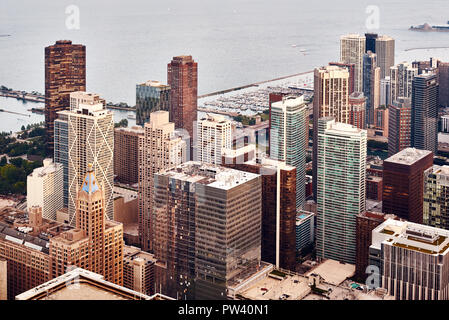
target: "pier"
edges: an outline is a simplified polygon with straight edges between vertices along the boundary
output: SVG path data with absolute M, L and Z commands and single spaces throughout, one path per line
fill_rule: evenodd
M 5 97 L 11 98 L 15 98 L 19 100 L 34 102 L 41 103 L 45 103 L 45 96 L 41 95 L 34 94 L 21 91 L 15 91 L 13 90 L 9 91 L 5 90 L 1 90 L 0 92 L 0 96 Z
M 30 115 L 16 112 L 6 110 L 2 109 L 0 109 L 0 112 L 11 113 L 9 114 L 14 114 L 22 116 L 30 117 Z

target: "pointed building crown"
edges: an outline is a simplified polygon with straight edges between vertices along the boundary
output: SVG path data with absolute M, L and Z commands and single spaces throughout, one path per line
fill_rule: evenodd
M 89 194 L 91 194 L 98 190 L 99 190 L 99 186 L 97 180 L 93 171 L 93 167 L 92 164 L 88 164 L 88 167 L 87 172 L 82 185 L 81 190 Z

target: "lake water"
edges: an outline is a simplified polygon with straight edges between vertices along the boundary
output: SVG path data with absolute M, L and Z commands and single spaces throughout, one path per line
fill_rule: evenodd
M 449 49 L 424 49 L 405 51 L 412 48 L 449 46 L 449 33 L 425 33 L 408 31 L 408 27 L 426 22 L 433 24 L 445 24 L 449 19 L 449 0 L 353 0 L 327 1 L 279 0 L 275 1 L 239 0 L 189 0 L 145 0 L 94 0 L 2 0 L 0 15 L 0 84 L 16 89 L 44 92 L 44 48 L 59 39 L 69 39 L 87 46 L 87 91 L 98 93 L 108 101 L 135 104 L 135 84 L 151 79 L 166 82 L 167 63 L 176 55 L 190 54 L 198 63 L 199 95 L 215 91 L 306 71 L 339 59 L 339 38 L 341 34 L 373 32 L 390 35 L 396 39 L 396 62 L 426 59 L 433 56 L 449 61 Z M 20 129 L 21 123 L 42 119 L 42 115 L 33 115 L 27 119 L 0 113 L 0 131 Z M 69 30 L 66 26 L 66 7 L 75 4 L 80 11 L 80 30 Z M 368 30 L 366 26 L 366 8 L 372 4 L 379 8 L 379 29 Z M 0 109 L 26 110 L 31 103 L 25 105 L 12 99 L 0 99 Z

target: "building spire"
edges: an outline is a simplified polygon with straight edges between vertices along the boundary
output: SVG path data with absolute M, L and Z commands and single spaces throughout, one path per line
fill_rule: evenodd
M 92 164 L 90 163 L 89 162 L 87 169 L 86 175 L 83 182 L 81 189 L 81 191 L 83 191 L 89 194 L 91 194 L 100 189 L 96 178 L 94 173 Z

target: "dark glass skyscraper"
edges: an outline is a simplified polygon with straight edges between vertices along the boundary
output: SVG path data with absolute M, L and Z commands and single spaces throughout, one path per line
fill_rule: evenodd
M 439 95 L 439 85 L 437 79 L 437 75 L 433 73 L 423 73 L 414 77 L 412 85 L 412 114 L 411 133 L 412 146 L 419 149 L 432 151 L 432 152 L 436 153 L 438 148 L 438 117 Z
M 161 110 L 169 111 L 170 103 L 170 86 L 162 84 L 157 81 L 148 81 L 141 84 L 136 85 L 136 125 L 142 125 L 150 119 L 150 113 Z

